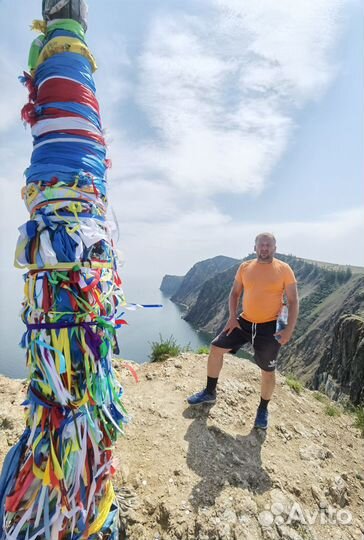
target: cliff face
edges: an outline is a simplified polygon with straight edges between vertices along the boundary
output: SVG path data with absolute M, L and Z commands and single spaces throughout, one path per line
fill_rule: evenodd
M 334 327 L 334 335 L 330 347 L 325 350 L 320 360 L 319 366 L 315 374 L 312 386 L 323 391 L 333 399 L 338 399 L 344 394 L 349 396 L 351 401 L 355 404 L 364 403 L 364 318 L 355 315 L 349 316 L 343 315 Z
M 295 339 L 286 347 L 282 351 L 279 361 L 279 369 L 285 373 L 292 372 L 296 374 L 307 384 L 312 388 L 320 388 L 334 399 L 342 399 L 349 398 L 355 405 L 364 401 L 364 358 L 363 354 L 364 322 L 364 276 L 353 276 L 347 283 L 346 283 L 324 298 L 311 314 L 303 312 Z
M 164 276 L 161 284 L 160 289 L 165 295 L 170 297 L 174 295 L 177 291 L 181 285 L 184 279 L 184 276 L 181 276 L 169 275 L 168 274 Z
M 324 265 L 277 253 L 277 257 L 291 265 L 297 277 L 300 300 L 300 315 L 294 337 L 288 346 L 282 348 L 279 359 L 279 369 L 285 373 L 291 372 L 312 388 L 323 388 L 332 398 L 339 399 L 347 397 L 356 404 L 363 399 L 364 376 L 360 367 L 362 362 L 361 327 L 359 321 L 364 314 L 364 273 L 352 273 L 350 268 L 342 268 L 335 265 Z M 211 275 L 204 261 L 199 264 L 199 274 L 204 280 L 197 288 L 180 288 L 171 300 L 177 299 L 188 307 L 184 318 L 196 328 L 213 335 L 221 331 L 228 317 L 228 295 L 237 269 L 241 261 L 235 261 L 229 268 Z M 349 318 L 354 314 L 360 317 L 354 321 Z M 342 317 L 348 318 L 344 324 Z
M 238 262 L 223 272 L 221 272 L 206 280 L 201 286 L 197 296 L 191 302 L 188 310 L 184 318 L 194 326 L 210 334 L 214 334 L 221 330 L 226 322 L 229 313 L 228 306 L 228 296 L 237 270 L 241 262 Z
M 176 303 L 189 307 L 195 300 L 198 295 L 201 288 L 205 281 L 215 275 L 225 270 L 238 262 L 237 260 L 229 257 L 222 256 L 218 256 L 198 263 L 193 266 L 186 275 L 176 293 L 172 296 L 171 300 Z

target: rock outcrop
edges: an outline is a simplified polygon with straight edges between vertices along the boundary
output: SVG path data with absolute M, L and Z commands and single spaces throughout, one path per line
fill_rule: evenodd
M 353 315 L 344 316 L 343 315 L 334 327 L 334 336 L 330 345 L 323 354 L 313 380 L 313 386 L 323 391 L 333 399 L 339 399 L 343 396 L 348 396 L 351 402 L 355 404 L 364 403 L 364 318 Z
M 206 280 L 232 266 L 237 264 L 237 260 L 229 257 L 221 256 L 216 256 L 216 257 L 197 263 L 193 266 L 185 276 L 180 286 L 175 294 L 171 298 L 172 301 L 186 307 L 190 306 L 196 299 L 202 286 Z
M 279 369 L 285 373 L 293 372 L 312 389 L 319 389 L 325 392 L 331 398 L 337 400 L 349 400 L 356 405 L 364 402 L 364 300 L 360 292 L 364 287 L 364 276 L 359 275 L 354 277 L 343 286 L 333 291 L 315 310 L 315 314 L 303 332 L 284 349 L 279 362 Z
M 160 290 L 167 296 L 170 297 L 174 295 L 177 291 L 181 285 L 184 279 L 184 276 L 180 276 L 170 275 L 166 274 L 163 278 L 162 282 L 160 286 Z
M 325 414 L 326 405 L 315 399 L 315 393 L 305 389 L 299 396 L 287 385 L 285 378 L 279 375 L 276 393 L 270 404 L 270 425 L 267 433 L 252 429 L 257 404 L 259 400 L 260 372 L 252 363 L 228 355 L 220 378 L 217 403 L 214 407 L 189 408 L 185 400 L 186 396 L 201 388 L 206 376 L 206 355 L 185 354 L 160 364 L 133 365 L 141 379 L 137 385 L 122 363 L 115 366 L 125 389 L 125 403 L 132 420 L 116 447 L 117 470 L 115 484 L 122 509 L 125 531 L 120 537 L 125 540 L 362 540 L 364 532 L 362 509 L 364 501 L 364 478 L 362 467 L 364 443 L 351 415 L 342 411 L 340 416 L 332 417 Z M 16 441 L 23 429 L 23 414 L 21 405 L 25 389 L 24 383 L 0 377 L 0 459 L 2 463 L 6 451 Z

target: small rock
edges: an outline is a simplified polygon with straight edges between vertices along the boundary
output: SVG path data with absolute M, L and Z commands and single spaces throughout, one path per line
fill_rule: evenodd
M 138 523 L 133 526 L 131 531 L 132 537 L 132 538 L 139 539 L 147 538 L 147 531 L 143 525 L 139 523 Z
M 277 431 L 278 431 L 279 436 L 286 440 L 287 441 L 292 439 L 292 435 L 286 428 L 283 424 L 275 426 Z
M 290 485 L 289 489 L 292 494 L 298 497 L 300 497 L 302 493 L 302 492 L 301 488 L 295 485 L 291 486 Z
M 308 461 L 316 460 L 318 459 L 323 460 L 333 458 L 334 454 L 330 451 L 320 447 L 317 445 L 312 444 L 312 445 L 301 446 L 299 449 L 299 455 L 301 460 Z
M 314 485 L 311 486 L 311 491 L 313 496 L 319 507 L 319 508 L 324 509 L 328 507 L 328 503 L 325 498 L 324 495 L 318 486 Z
M 329 488 L 329 492 L 331 499 L 333 503 L 338 505 L 343 509 L 348 503 L 348 490 L 347 485 L 341 476 L 337 475 L 334 479 L 330 484 Z
M 146 511 L 149 515 L 152 515 L 156 510 L 156 505 L 150 497 L 146 497 L 144 500 L 144 507 Z
M 283 540 L 303 540 L 303 537 L 297 532 L 292 528 L 285 525 L 281 525 L 277 525 L 278 532 L 280 536 Z
M 10 430 L 14 429 L 14 424 L 13 420 L 9 417 L 4 415 L 1 415 L 0 418 L 0 429 L 5 430 Z

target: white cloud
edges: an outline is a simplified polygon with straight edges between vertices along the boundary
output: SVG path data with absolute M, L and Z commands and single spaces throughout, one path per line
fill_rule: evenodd
M 139 62 L 139 82 L 135 89 L 137 102 L 154 130 L 154 136 L 138 145 L 123 144 L 125 169 L 120 168 L 120 175 L 126 177 L 131 173 L 144 176 L 155 176 L 183 191 L 198 195 L 209 195 L 221 192 L 259 192 L 263 189 L 269 174 L 288 146 L 294 123 L 292 108 L 299 107 L 321 95 L 333 77 L 336 68 L 329 56 L 338 31 L 340 9 L 346 3 L 338 0 L 296 1 L 298 2 L 265 0 L 253 3 L 243 3 L 237 0 L 210 0 L 209 10 L 200 17 L 178 12 L 171 16 L 157 17 L 153 20 Z M 127 163 L 137 164 L 135 169 Z
M 291 253 L 306 258 L 342 264 L 351 264 L 364 266 L 363 252 L 354 247 L 361 244 L 364 233 L 363 206 L 350 210 L 326 215 L 317 220 L 288 222 L 281 220 L 269 222 L 259 219 L 254 223 L 238 223 L 213 208 L 209 210 L 200 209 L 177 215 L 173 221 L 160 221 L 149 225 L 141 219 L 133 222 L 124 221 L 121 246 L 126 258 L 124 270 L 130 279 L 137 279 L 145 273 L 159 279 L 166 273 L 184 274 L 195 262 L 220 254 L 241 258 L 253 251 L 254 239 L 258 233 L 267 230 L 273 232 L 277 238 L 278 252 Z
M 0 228 L 1 232 L 0 239 L 0 270 L 8 270 L 13 268 L 14 254 L 18 236 L 18 227 L 27 220 L 29 215 L 21 198 L 21 189 L 23 185 L 22 177 L 20 174 L 17 178 L 15 175 L 11 178 L 6 178 L 0 177 L 0 184 L 2 192 L 0 199 Z
M 257 222 L 253 224 L 236 223 L 211 203 L 211 196 L 223 192 L 243 193 L 263 191 L 273 168 L 287 149 L 294 132 L 296 110 L 322 95 L 337 69 L 330 56 L 337 37 L 341 13 L 348 0 L 281 0 L 261 0 L 251 3 L 234 0 L 207 0 L 200 15 L 189 16 L 187 12 L 168 10 L 168 17 L 156 11 L 148 23 L 140 56 L 132 56 L 127 46 L 128 36 L 123 37 L 110 28 L 107 40 L 96 39 L 92 46 L 100 66 L 96 81 L 109 141 L 112 161 L 110 200 L 120 223 L 121 247 L 133 271 L 143 270 L 145 263 L 149 271 L 157 274 L 187 270 L 196 260 L 222 253 L 239 257 L 252 249 L 252 241 L 257 231 L 269 228 L 276 232 L 282 250 L 313 258 L 332 259 L 340 242 L 339 260 L 359 263 L 359 254 L 347 251 L 356 242 L 363 227 L 359 212 L 340 213 L 310 222 L 266 224 L 257 213 Z M 4 260 L 11 261 L 17 226 L 26 219 L 18 192 L 2 202 L 3 225 L 12 233 L 5 239 Z M 3 114 L 8 128 L 14 122 L 25 99 L 25 90 L 14 83 L 15 70 L 9 62 L 2 65 L 9 91 Z M 138 136 L 130 137 L 130 125 L 120 123 L 119 108 L 129 104 L 146 124 Z M 21 151 L 15 141 L 9 141 L 5 158 L 14 155 L 30 156 L 30 147 Z M 7 178 L 6 188 L 14 194 L 15 185 Z
M 343 7 L 349 1 L 335 0 L 318 0 L 314 2 L 303 0 L 289 1 L 262 0 L 249 4 L 234 0 L 214 0 L 222 15 L 225 38 L 231 43 L 231 47 L 234 51 L 234 41 L 241 35 L 249 36 L 249 43 L 245 55 L 244 70 L 241 81 L 243 85 L 259 91 L 271 90 L 280 95 L 289 97 L 296 103 L 318 95 L 326 86 L 333 74 L 335 68 L 330 61 L 330 50 L 337 36 L 338 26 Z M 235 55 L 240 53 L 235 49 Z
M 180 210 L 180 206 L 176 192 L 168 186 L 160 183 L 148 181 L 141 179 L 137 180 L 135 179 L 131 182 L 122 182 L 111 184 L 109 198 L 117 218 L 121 226 L 130 221 L 135 222 L 155 223 L 169 221 L 173 221 Z
M 127 53 L 125 39 L 120 33 L 109 32 L 106 39 L 100 39 L 96 41 L 95 46 L 97 49 L 97 56 L 96 60 L 98 68 L 94 75 L 97 88 L 97 95 L 99 99 L 101 95 L 102 117 L 106 116 L 111 121 L 117 107 L 130 96 L 132 86 L 128 77 L 128 70 L 131 66 L 131 62 Z M 91 49 L 94 41 L 90 40 Z
M 12 127 L 20 122 L 20 111 L 27 100 L 27 91 L 18 81 L 18 77 L 22 72 L 16 60 L 12 54 L 2 54 L 0 57 L 0 82 L 1 88 L 0 111 L 0 133 L 5 132 Z

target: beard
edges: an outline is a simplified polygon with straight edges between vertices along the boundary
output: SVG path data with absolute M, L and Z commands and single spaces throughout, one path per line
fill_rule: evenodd
M 271 261 L 273 258 L 274 253 L 259 253 L 257 256 L 258 260 L 265 261 Z

